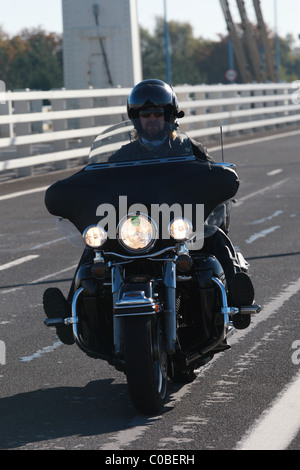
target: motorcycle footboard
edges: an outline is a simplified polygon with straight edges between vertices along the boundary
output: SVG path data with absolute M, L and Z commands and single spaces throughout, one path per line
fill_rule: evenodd
M 251 314 L 251 315 L 260 313 L 261 309 L 261 306 L 259 305 L 254 304 L 250 306 L 243 306 L 238 308 L 236 307 L 232 307 L 228 306 L 227 298 L 227 294 L 224 286 L 221 280 L 213 277 L 212 280 L 218 287 L 221 294 L 222 300 L 222 307 L 221 312 L 224 316 L 224 325 L 228 323 L 229 319 L 229 315 L 234 315 L 240 313 L 244 315 Z
M 261 312 L 261 306 L 259 305 L 254 304 L 250 306 L 244 306 L 239 308 L 239 313 L 243 315 L 249 315 L 247 314 L 253 315 L 257 314 Z

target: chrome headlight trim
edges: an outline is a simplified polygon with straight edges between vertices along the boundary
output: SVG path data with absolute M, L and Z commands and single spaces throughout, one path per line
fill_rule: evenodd
M 121 219 L 117 228 L 117 237 L 120 245 L 128 251 L 136 254 L 146 252 L 148 252 L 154 245 L 158 235 L 158 231 L 156 223 L 148 215 L 141 213 L 138 214 L 134 213 L 130 213 Z

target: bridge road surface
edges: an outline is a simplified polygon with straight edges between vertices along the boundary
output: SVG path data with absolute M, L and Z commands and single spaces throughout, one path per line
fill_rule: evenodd
M 47 329 L 43 324 L 42 294 L 47 287 L 57 286 L 67 293 L 80 252 L 63 239 L 43 205 L 44 188 L 67 173 L 53 173 L 0 185 L 0 444 L 0 449 L 40 450 L 47 449 L 126 451 L 151 450 L 153 455 L 173 450 L 182 455 L 196 455 L 196 450 L 249 449 L 300 449 L 300 167 L 300 131 L 267 139 L 260 138 L 225 148 L 225 160 L 236 163 L 241 182 L 237 203 L 232 210 L 231 238 L 251 264 L 250 273 L 256 289 L 256 301 L 263 306 L 262 312 L 252 320 L 251 327 L 243 331 L 235 331 L 230 338 L 231 350 L 216 356 L 206 367 L 199 370 L 197 378 L 192 384 L 180 386 L 170 383 L 168 400 L 163 414 L 147 418 L 136 412 L 129 399 L 124 375 L 104 362 L 87 357 L 75 346 L 68 347 L 60 343 L 53 329 Z M 221 160 L 221 150 L 211 149 L 216 161 Z

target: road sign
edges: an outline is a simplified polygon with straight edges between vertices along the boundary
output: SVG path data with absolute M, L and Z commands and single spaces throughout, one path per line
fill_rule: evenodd
M 233 82 L 235 81 L 237 77 L 237 73 L 236 70 L 232 69 L 230 69 L 226 71 L 225 76 L 228 81 Z

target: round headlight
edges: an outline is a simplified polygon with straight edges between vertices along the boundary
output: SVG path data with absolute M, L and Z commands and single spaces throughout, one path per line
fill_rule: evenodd
M 191 223 L 187 219 L 177 218 L 172 221 L 169 226 L 169 232 L 171 237 L 178 241 L 183 241 L 188 240 L 191 236 L 193 232 L 193 228 Z
M 98 226 L 91 226 L 86 229 L 83 234 L 83 238 L 86 245 L 92 248 L 98 248 L 103 245 L 107 238 L 107 234 L 105 230 L 102 227 Z
M 140 214 L 138 215 L 128 215 L 121 220 L 119 224 L 118 231 L 118 235 L 119 241 L 126 249 L 134 251 L 137 250 L 145 251 L 151 248 L 152 244 L 153 245 L 157 235 L 157 231 L 156 226 L 152 220 L 145 215 Z

